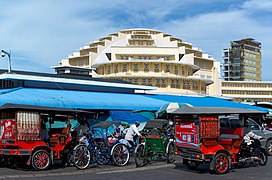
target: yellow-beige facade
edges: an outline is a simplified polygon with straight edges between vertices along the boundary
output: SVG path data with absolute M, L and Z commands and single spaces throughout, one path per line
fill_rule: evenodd
M 92 42 L 88 45 L 81 48 L 79 52 L 74 52 L 65 59 L 61 60 L 61 66 L 66 67 L 68 66 L 80 68 L 95 69 L 92 73 L 93 77 L 109 79 L 117 79 L 136 84 L 152 86 L 157 86 L 159 89 L 151 91 L 154 93 L 192 94 L 206 94 L 220 96 L 221 90 L 220 63 L 214 60 L 214 58 L 207 54 L 204 54 L 202 50 L 194 47 L 189 43 L 184 42 L 180 39 L 166 33 L 157 30 L 147 29 L 126 29 L 101 38 L 98 41 Z
M 264 81 L 249 81 L 251 82 L 245 81 L 222 81 L 222 96 L 232 98 L 236 101 L 242 102 L 244 101 L 248 101 L 255 102 L 253 101 L 264 102 L 272 102 L 272 82 Z

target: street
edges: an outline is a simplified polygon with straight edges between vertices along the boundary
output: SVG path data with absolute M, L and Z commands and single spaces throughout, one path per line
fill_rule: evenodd
M 271 174 L 272 164 L 272 157 L 269 157 L 269 160 L 267 166 L 263 167 L 246 166 L 245 168 L 236 169 L 232 169 L 228 174 L 220 175 L 213 174 L 209 173 L 207 164 L 203 164 L 195 171 L 189 170 L 182 164 L 182 160 L 177 156 L 176 162 L 172 164 L 167 164 L 164 159 L 157 161 L 152 161 L 152 164 L 149 164 L 144 167 L 138 168 L 135 167 L 134 158 L 131 159 L 130 164 L 124 167 L 115 167 L 111 165 L 96 165 L 92 166 L 85 170 L 78 170 L 74 167 L 64 167 L 59 164 L 55 164 L 50 170 L 46 171 L 38 171 L 23 169 L 13 169 L 4 167 L 0 167 L 0 179 L 17 179 L 24 180 L 29 179 L 50 180 L 55 179 L 62 180 L 66 180 L 70 179 L 74 180 L 97 179 L 109 179 L 113 180 L 116 179 L 120 180 L 124 179 L 135 180 L 144 179 L 148 180 L 155 179 L 179 179 L 188 180 L 186 179 L 195 180 L 199 179 L 204 180 L 211 180 L 220 178 L 225 179 L 251 179 L 266 180 L 271 179 L 272 173 Z

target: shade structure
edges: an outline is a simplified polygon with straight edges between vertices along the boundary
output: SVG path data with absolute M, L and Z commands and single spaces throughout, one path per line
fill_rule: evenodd
M 191 106 L 196 107 L 212 107 L 217 108 L 215 107 L 230 108 L 249 109 L 262 111 L 264 112 L 268 112 L 268 109 L 249 105 L 250 104 L 245 104 L 231 101 L 220 98 L 208 96 L 189 96 L 171 95 L 146 95 L 149 97 L 159 100 L 168 101 L 168 103 L 175 102 L 180 103 L 193 105 Z
M 146 96 L 142 94 L 130 94 L 120 93 L 98 92 L 86 91 L 64 90 L 49 89 L 35 88 L 14 88 L 12 89 L 4 89 L 0 90 L 0 106 L 1 106 L 7 103 L 26 105 L 39 106 L 53 107 L 58 108 L 65 108 L 91 110 L 141 110 L 156 111 L 162 106 L 168 102 L 166 101 L 151 98 Z
M 156 116 L 159 117 L 163 115 L 164 114 L 170 113 L 174 111 L 179 108 L 188 106 L 192 106 L 191 105 L 187 103 L 175 102 L 170 102 L 172 103 L 168 103 L 164 105 L 156 112 Z
M 215 114 L 220 115 L 237 114 L 260 114 L 258 115 L 266 114 L 265 112 L 261 111 L 248 109 L 232 108 L 211 107 L 201 107 L 183 106 L 185 107 L 178 108 L 169 113 L 171 114 L 178 115 L 202 115 Z

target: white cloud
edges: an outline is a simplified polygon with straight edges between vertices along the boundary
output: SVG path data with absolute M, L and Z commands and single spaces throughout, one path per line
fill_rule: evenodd
M 246 1 L 241 7 L 245 9 L 248 9 L 256 11 L 257 10 L 267 10 L 272 11 L 272 1 L 270 0 L 249 0 L 251 1 Z
M 259 17 L 255 13 L 261 13 L 271 11 L 271 0 L 253 0 L 236 3 L 238 0 L 228 0 L 232 3 L 227 4 L 221 0 L 161 0 L 151 1 L 141 0 L 137 1 L 125 0 L 117 0 L 113 1 L 105 0 L 83 0 L 79 1 L 73 0 L 60 0 L 56 1 L 50 0 L 41 1 L 31 0 L 0 1 L 1 7 L 0 16 L 0 49 L 11 49 L 13 53 L 13 67 L 22 70 L 51 71 L 50 67 L 58 64 L 59 61 L 67 56 L 87 43 L 98 39 L 111 33 L 134 26 L 140 26 L 160 30 L 185 40 L 194 44 L 221 61 L 221 49 L 227 47 L 230 40 L 235 40 L 247 37 L 252 37 L 261 42 L 263 46 L 263 59 L 264 77 L 272 79 L 272 71 L 266 69 L 271 66 L 271 59 L 272 39 L 271 35 L 272 29 L 272 22 Z M 207 7 L 205 12 L 198 12 L 192 16 L 188 16 L 187 11 L 200 7 Z M 218 3 L 226 10 L 219 10 L 209 9 L 211 5 Z M 6 61 L 1 61 L 0 68 L 7 68 Z

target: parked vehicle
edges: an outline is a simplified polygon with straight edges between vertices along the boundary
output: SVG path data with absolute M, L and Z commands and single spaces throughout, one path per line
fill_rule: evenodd
M 254 140 L 257 141 L 260 147 L 258 150 L 259 152 L 258 151 L 259 156 L 257 158 L 258 158 L 257 160 L 255 156 L 254 153 L 254 148 L 248 145 L 243 141 L 241 144 L 239 152 L 236 157 L 237 159 L 237 167 L 242 167 L 246 164 L 253 164 L 257 165 L 264 166 L 267 164 L 268 160 L 268 156 L 264 148 L 260 146 L 262 145 L 261 144 L 259 140 Z
M 115 165 L 119 166 L 123 166 L 127 164 L 129 160 L 130 156 L 129 149 L 126 145 L 120 142 L 120 134 L 116 135 L 115 129 L 122 123 L 115 121 L 103 121 L 105 122 L 100 122 L 92 127 L 90 134 L 86 134 L 86 136 L 81 139 L 81 144 L 80 144 L 74 148 L 74 162 L 75 166 L 79 169 L 85 169 L 91 164 L 96 162 L 99 164 L 106 164 L 112 161 Z
M 72 148 L 73 144 L 71 140 L 72 138 L 70 134 L 70 120 L 74 115 L 83 113 L 83 111 L 68 109 L 35 106 L 7 104 L 0 107 L 0 154 L 10 166 L 31 166 L 36 170 L 47 170 L 56 159 L 68 161 L 68 156 L 69 152 Z M 47 142 L 41 139 L 42 133 L 41 125 L 44 123 L 48 123 L 49 125 L 48 129 L 50 137 Z M 51 125 L 57 122 L 67 125 L 65 128 L 55 128 Z
M 220 134 L 235 134 L 240 136 L 244 136 L 242 134 L 243 122 L 244 121 L 240 120 L 238 116 L 221 116 L 220 119 Z M 272 154 L 272 132 L 265 129 L 255 122 L 253 119 L 249 118 L 245 120 L 249 125 L 250 130 L 255 134 L 262 137 L 261 141 L 260 139 L 261 145 L 265 150 L 266 150 L 267 154 L 271 156 Z
M 142 143 L 138 144 L 138 145 L 135 150 L 135 162 L 137 167 L 141 167 L 145 165 L 152 160 L 161 159 L 159 158 L 165 157 L 167 158 L 167 162 L 172 164 L 175 160 L 175 145 L 172 132 L 168 132 L 171 131 L 171 127 L 168 127 L 168 120 L 162 119 L 156 119 L 154 120 L 147 121 L 147 122 L 144 128 L 141 133 L 144 137 L 142 141 Z
M 234 114 L 247 115 L 254 114 L 259 115 L 264 114 L 263 112 L 254 110 L 220 108 L 188 107 L 179 108 L 171 112 L 169 115 L 170 116 L 174 117 L 175 123 L 175 130 L 177 151 L 179 155 L 183 158 L 183 163 L 190 169 L 196 169 L 200 163 L 210 163 L 210 170 L 215 172 L 217 174 L 223 174 L 228 172 L 232 164 L 237 164 L 238 161 L 237 156 L 240 150 L 242 138 L 240 136 L 233 134 L 223 137 L 220 135 L 219 116 L 225 114 L 225 115 Z

